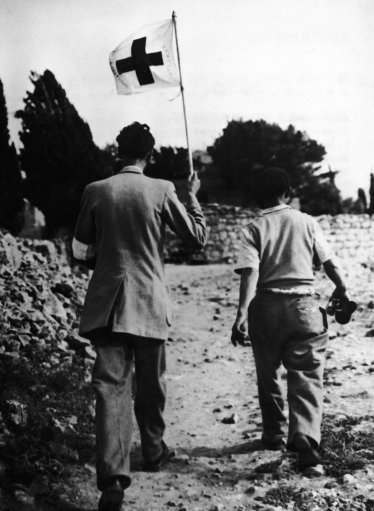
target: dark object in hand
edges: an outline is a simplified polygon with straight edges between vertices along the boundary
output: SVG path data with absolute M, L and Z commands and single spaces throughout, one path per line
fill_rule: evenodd
M 353 313 L 357 308 L 357 304 L 353 301 L 351 301 L 345 297 L 340 298 L 332 297 L 329 301 L 328 305 L 326 309 L 327 314 L 332 315 L 330 316 L 335 316 L 335 320 L 340 324 L 347 324 L 350 320 Z

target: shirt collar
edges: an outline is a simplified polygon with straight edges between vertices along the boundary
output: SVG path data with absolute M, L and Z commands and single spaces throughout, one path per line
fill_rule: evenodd
M 139 167 L 135 165 L 126 165 L 128 166 L 124 166 L 119 172 L 120 173 L 127 173 L 125 172 L 138 173 L 143 174 L 143 170 Z
M 289 209 L 290 207 L 289 205 L 285 204 L 279 204 L 279 205 L 261 210 L 261 215 L 283 210 L 284 209 Z

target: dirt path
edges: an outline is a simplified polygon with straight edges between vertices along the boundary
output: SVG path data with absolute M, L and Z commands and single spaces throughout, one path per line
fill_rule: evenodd
M 250 348 L 233 348 L 228 340 L 236 306 L 238 281 L 229 265 L 205 266 L 169 266 L 168 272 L 174 312 L 173 326 L 168 344 L 168 366 L 167 443 L 177 449 L 177 457 L 165 470 L 155 475 L 139 471 L 139 441 L 136 433 L 134 439 L 133 484 L 126 493 L 125 509 L 133 511 L 162 511 L 170 509 L 191 511 L 288 510 L 314 511 L 325 510 L 374 510 L 374 436 L 373 427 L 374 405 L 374 339 L 364 334 L 373 327 L 374 316 L 371 289 L 371 270 L 365 269 L 353 281 L 361 306 L 354 322 L 344 327 L 332 324 L 327 364 L 324 433 L 324 452 L 328 476 L 318 479 L 308 479 L 297 473 L 294 456 L 287 452 L 274 452 L 263 450 L 260 444 L 261 423 L 257 400 L 254 364 Z M 60 509 L 95 510 L 98 495 L 94 487 L 94 471 L 92 463 L 72 472 L 69 486 L 65 487 L 66 495 L 59 494 Z M 330 288 L 321 280 L 321 304 L 325 304 Z
M 288 452 L 274 452 L 263 450 L 260 443 L 261 423 L 257 399 L 256 377 L 251 347 L 233 348 L 229 341 L 231 326 L 234 318 L 238 292 L 238 279 L 228 265 L 167 267 L 174 313 L 173 325 L 168 343 L 168 397 L 166 417 L 167 427 L 166 442 L 177 451 L 177 457 L 161 473 L 153 474 L 140 471 L 139 437 L 135 431 L 132 465 L 133 483 L 126 493 L 124 509 L 131 511 L 244 511 L 257 510 L 300 511 L 374 511 L 374 299 L 373 272 L 370 266 L 355 265 L 350 280 L 353 296 L 360 306 L 353 322 L 346 326 L 331 324 L 326 373 L 325 413 L 323 432 L 323 451 L 327 475 L 318 479 L 308 479 L 297 472 L 293 455 Z M 75 461 L 65 463 L 63 477 L 45 481 L 41 475 L 28 487 L 13 488 L 11 495 L 0 491 L 0 511 L 93 511 L 97 509 L 98 493 L 95 486 L 94 451 L 92 433 L 91 441 Z M 331 287 L 320 275 L 317 286 L 321 291 L 321 304 L 325 306 Z

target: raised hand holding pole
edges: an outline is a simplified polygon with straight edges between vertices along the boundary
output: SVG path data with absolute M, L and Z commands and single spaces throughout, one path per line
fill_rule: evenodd
M 178 39 L 177 33 L 176 14 L 174 10 L 172 13 L 172 19 L 175 31 L 176 46 L 177 52 L 178 65 L 180 80 L 180 87 L 182 99 L 183 111 L 184 115 L 185 131 L 187 144 L 189 167 L 189 174 L 190 180 L 194 174 L 192 154 L 190 145 L 189 136 L 186 108 L 184 92 L 184 88 L 182 78 L 180 55 Z

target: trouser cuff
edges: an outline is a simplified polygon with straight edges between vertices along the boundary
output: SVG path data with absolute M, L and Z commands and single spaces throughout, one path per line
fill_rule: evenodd
M 128 488 L 131 484 L 131 478 L 129 475 L 115 474 L 117 475 L 108 476 L 104 478 L 100 477 L 97 478 L 97 486 L 100 491 L 104 491 L 111 483 L 112 480 L 117 478 L 120 480 L 122 487 L 124 490 Z

